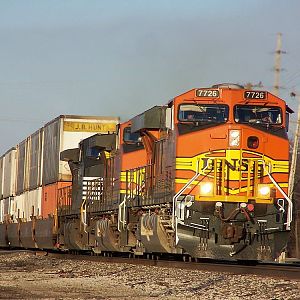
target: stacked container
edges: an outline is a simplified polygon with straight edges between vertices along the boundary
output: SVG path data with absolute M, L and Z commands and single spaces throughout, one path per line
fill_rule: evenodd
M 58 198 L 58 191 L 61 189 L 68 187 L 72 185 L 72 182 L 60 181 L 55 183 L 54 183 L 43 186 L 42 201 L 42 218 L 46 218 L 54 214 L 56 210 L 57 206 Z
M 1 194 L 0 203 L 0 222 L 4 222 L 10 214 L 11 210 L 10 205 L 13 200 L 16 193 L 16 165 L 17 167 L 16 160 L 16 152 L 17 152 L 16 148 L 12 148 L 3 155 L 0 159 L 0 196 Z
M 19 195 L 23 193 L 24 191 L 28 189 L 28 185 L 27 181 L 29 177 L 28 174 L 28 165 L 29 167 L 28 158 L 28 153 L 29 151 L 28 138 L 23 141 L 17 145 L 17 177 L 16 194 Z
M 28 156 L 29 161 L 28 166 L 29 177 L 28 182 L 28 186 L 29 190 L 32 190 L 38 188 L 42 185 L 42 175 L 43 167 L 42 163 L 43 153 L 43 146 L 44 128 L 41 128 L 29 137 L 28 142 L 29 155 Z
M 4 164 L 4 168 L 3 189 L 3 198 L 5 198 L 12 197 L 16 195 L 16 184 L 17 164 L 17 152 L 16 148 L 12 148 L 5 153 Z
M 43 166 L 43 173 L 42 180 L 43 186 L 42 215 L 44 219 L 51 215 L 55 214 L 58 200 L 58 190 L 68 187 L 72 184 L 72 175 L 67 161 L 60 161 L 60 153 L 65 150 L 75 148 L 77 148 L 80 141 L 96 133 L 107 133 L 116 131 L 116 126 L 119 122 L 119 118 L 105 117 L 91 117 L 69 116 L 61 116 L 46 124 L 44 128 Z
M 4 169 L 5 155 L 2 155 L 0 158 L 0 200 L 3 199 L 3 190 L 4 174 Z
M 13 220 L 19 218 L 29 222 L 32 216 L 41 216 L 45 218 L 55 213 L 57 205 L 58 190 L 72 185 L 72 177 L 68 162 L 60 161 L 60 152 L 72 148 L 78 148 L 79 141 L 97 133 L 108 133 L 116 131 L 116 126 L 119 122 L 119 118 L 107 117 L 85 117 L 79 116 L 61 115 L 44 126 L 18 144 L 16 148 L 12 148 L 4 155 L 0 159 L 0 222 L 4 220 L 6 215 L 11 215 Z M 6 203 L 1 203 L 2 199 L 7 199 Z

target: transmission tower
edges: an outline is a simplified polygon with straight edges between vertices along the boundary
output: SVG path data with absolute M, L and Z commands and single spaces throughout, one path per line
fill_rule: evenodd
M 282 71 L 281 66 L 281 54 L 285 54 L 286 52 L 281 50 L 282 44 L 282 33 L 278 33 L 277 36 L 277 44 L 275 54 L 275 65 L 274 69 L 275 75 L 273 91 L 274 95 L 279 96 L 280 82 L 280 72 Z

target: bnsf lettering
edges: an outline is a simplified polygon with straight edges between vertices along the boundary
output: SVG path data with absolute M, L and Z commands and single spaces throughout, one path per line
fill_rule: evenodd
M 233 159 L 229 160 L 225 160 L 224 162 L 225 168 L 226 166 L 228 170 L 242 172 L 248 172 L 249 170 L 249 161 L 246 159 L 238 160 L 240 159 Z M 203 165 L 202 166 L 202 171 L 206 173 L 210 173 L 210 172 L 214 171 L 215 165 L 214 161 L 208 158 L 202 158 Z M 216 165 L 217 169 L 217 171 L 222 171 L 222 161 L 217 161 Z M 258 175 L 262 175 L 263 173 L 263 166 L 262 164 L 258 164 Z M 255 171 L 255 167 L 252 163 L 250 170 L 250 172 L 254 172 Z

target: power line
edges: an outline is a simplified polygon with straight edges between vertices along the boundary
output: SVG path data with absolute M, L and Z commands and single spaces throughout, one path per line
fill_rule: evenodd
M 286 85 L 287 85 L 294 81 L 294 80 L 298 80 L 300 76 L 300 69 L 299 71 L 295 73 L 293 77 L 289 77 L 291 78 L 287 81 L 286 80 Z

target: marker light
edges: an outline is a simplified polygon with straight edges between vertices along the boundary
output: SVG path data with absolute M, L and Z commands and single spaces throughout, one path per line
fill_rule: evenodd
M 254 205 L 251 203 L 247 205 L 247 208 L 249 212 L 253 212 L 254 210 Z
M 240 130 L 229 130 L 229 146 L 232 147 L 238 147 L 240 144 Z
M 212 196 L 213 194 L 213 183 L 211 182 L 201 182 L 200 185 L 200 195 L 203 196 Z
M 258 184 L 258 197 L 261 198 L 270 198 L 271 189 L 270 186 L 262 184 Z

